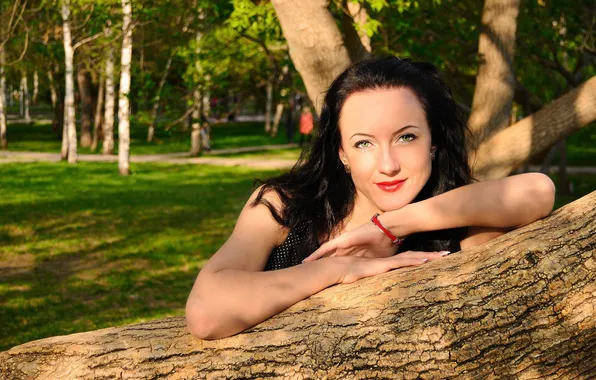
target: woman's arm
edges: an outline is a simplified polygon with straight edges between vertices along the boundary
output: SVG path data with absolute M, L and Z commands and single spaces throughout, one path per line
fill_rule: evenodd
M 275 271 L 262 271 L 273 248 L 285 238 L 282 228 L 277 224 L 266 207 L 262 205 L 252 206 L 253 195 L 243 210 L 232 235 L 216 254 L 212 257 L 199 274 L 187 302 L 186 309 L 187 324 L 192 334 L 202 339 L 215 339 L 230 336 L 253 326 L 278 313 L 290 306 L 334 284 L 351 282 L 360 278 L 382 273 L 395 268 L 421 264 L 426 261 L 441 258 L 440 254 L 432 253 L 413 252 L 399 257 L 368 259 L 353 257 L 330 258 Z M 274 204 L 280 200 L 266 198 Z
M 491 181 L 480 182 L 464 186 L 425 200 L 407 205 L 400 209 L 386 212 L 378 218 L 395 236 L 404 237 L 414 233 L 461 227 L 470 227 L 470 234 L 461 242 L 462 248 L 481 244 L 509 230 L 528 224 L 549 214 L 554 204 L 555 187 L 549 177 L 538 173 L 528 173 Z M 372 223 L 368 222 L 324 244 L 305 261 L 310 262 L 322 257 L 353 255 L 358 256 L 381 257 L 386 256 L 391 247 L 390 240 L 380 232 Z
M 379 219 L 395 234 L 399 236 L 405 236 L 418 232 L 437 230 L 460 227 L 476 227 L 508 229 L 513 229 L 530 223 L 546 216 L 551 212 L 554 203 L 555 189 L 553 182 L 545 175 L 538 173 L 527 173 L 490 181 L 480 182 L 461 187 L 417 203 L 409 204 L 401 209 L 384 213 Z

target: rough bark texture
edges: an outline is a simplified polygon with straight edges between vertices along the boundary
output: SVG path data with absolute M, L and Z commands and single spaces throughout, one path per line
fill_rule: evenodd
M 519 0 L 485 0 L 482 18 L 482 30 L 479 41 L 479 54 L 480 62 L 472 105 L 472 112 L 468 121 L 471 133 L 471 145 L 476 146 L 490 136 L 508 126 L 510 121 L 511 110 L 516 84 L 516 80 L 513 68 L 513 64 L 516 28 L 520 2 Z
M 492 179 L 504 177 L 517 168 L 522 166 L 532 158 L 544 152 L 560 140 L 596 119 L 596 77 L 593 77 L 580 86 L 572 90 L 532 115 L 503 130 L 487 140 L 480 145 L 476 154 L 471 156 L 471 165 L 474 169 L 474 174 L 477 179 Z
M 70 0 L 62 0 L 63 39 L 65 55 L 65 98 L 64 102 L 65 106 L 65 114 L 64 123 L 65 133 L 63 141 L 63 157 L 65 147 L 67 150 L 67 155 L 68 163 L 73 164 L 77 162 L 77 141 L 75 119 L 74 79 L 73 66 L 74 53 L 70 28 Z
M 121 71 L 118 110 L 118 134 L 119 141 L 118 145 L 119 167 L 119 173 L 122 175 L 130 175 L 129 165 L 130 157 L 130 105 L 129 98 L 131 75 L 132 43 L 132 11 L 131 0 L 122 0 L 123 18 L 123 37 L 121 56 Z
M 77 72 L 77 80 L 80 98 L 81 113 L 80 146 L 86 148 L 90 147 L 92 143 L 92 131 L 93 109 L 93 103 L 91 91 L 91 86 L 89 74 L 86 70 L 80 69 Z
M 106 55 L 106 67 L 105 71 L 106 75 L 105 81 L 105 112 L 102 126 L 104 139 L 102 149 L 104 154 L 112 154 L 114 150 L 114 135 L 113 131 L 114 125 L 115 103 L 115 92 L 114 69 L 114 50 L 113 46 L 109 46 Z M 112 29 L 111 22 L 108 21 L 107 25 L 104 31 L 106 38 L 111 38 L 112 34 Z
M 328 0 L 271 0 L 277 13 L 285 39 L 288 43 L 290 55 L 295 66 L 304 81 L 308 95 L 317 112 L 320 113 L 323 95 L 334 78 L 342 72 L 351 62 L 341 34 L 332 16 L 328 10 Z
M 596 230 L 595 192 L 541 220 L 482 245 L 423 266 L 395 271 L 347 285 L 333 287 L 291 307 L 277 316 L 240 335 L 217 341 L 201 341 L 191 337 L 181 317 L 30 342 L 0 353 L 0 378 L 65 378 L 88 379 L 117 378 L 220 378 L 229 379 L 275 377 L 284 378 L 429 378 L 500 378 L 534 379 L 591 378 L 596 371 Z

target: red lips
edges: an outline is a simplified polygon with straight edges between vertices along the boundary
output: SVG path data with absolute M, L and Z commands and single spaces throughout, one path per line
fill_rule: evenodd
M 406 180 L 404 179 L 402 180 L 397 180 L 389 182 L 381 182 L 375 183 L 380 189 L 386 192 L 393 192 L 397 191 L 402 187 Z

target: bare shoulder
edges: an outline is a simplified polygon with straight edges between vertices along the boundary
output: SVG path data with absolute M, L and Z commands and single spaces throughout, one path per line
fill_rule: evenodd
M 282 242 L 288 236 L 288 231 L 275 220 L 267 204 L 279 212 L 282 210 L 283 204 L 277 192 L 267 190 L 262 193 L 259 202 L 255 202 L 261 192 L 262 187 L 258 187 L 251 195 L 244 206 L 239 216 L 232 234 L 224 244 L 213 256 L 205 266 L 202 271 L 218 271 L 224 269 L 241 269 L 251 271 L 258 271 L 263 269 L 272 250 Z

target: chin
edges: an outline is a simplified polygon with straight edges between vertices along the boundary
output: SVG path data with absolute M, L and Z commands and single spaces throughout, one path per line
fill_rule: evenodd
M 384 212 L 396 210 L 400 209 L 412 202 L 415 198 L 415 194 L 409 194 L 401 193 L 401 195 L 399 191 L 395 193 L 384 193 L 379 197 L 375 203 L 380 210 Z

